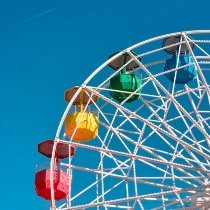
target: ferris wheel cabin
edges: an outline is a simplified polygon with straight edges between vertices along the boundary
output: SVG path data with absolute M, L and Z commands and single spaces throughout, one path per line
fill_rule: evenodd
M 166 72 L 173 69 L 178 68 L 180 69 L 173 71 L 169 72 L 165 74 L 168 80 L 177 84 L 185 84 L 189 82 L 194 80 L 196 76 L 196 69 L 194 65 L 194 61 L 190 54 L 189 49 L 189 48 L 185 42 L 181 44 L 182 40 L 182 36 L 171 36 L 173 37 L 166 38 L 163 42 L 162 46 L 166 52 L 172 56 L 171 58 L 167 59 L 165 63 L 164 70 Z M 189 45 L 192 50 L 194 46 L 193 42 L 189 40 Z M 183 67 L 184 68 L 180 68 L 178 67 Z
M 93 94 L 89 91 L 82 89 L 74 101 L 73 104 L 79 108 L 79 111 L 76 111 L 66 116 L 65 123 L 65 131 L 67 136 L 77 142 L 87 142 L 95 138 L 98 133 L 98 117 L 89 111 L 84 111 L 83 113 L 83 106 L 89 106 L 94 103 L 98 102 L 98 96 L 97 96 Z M 80 87 L 76 86 L 66 91 L 65 92 L 64 97 L 65 101 L 70 102 L 70 101 L 76 92 L 79 88 Z
M 63 159 L 69 157 L 69 150 L 70 152 L 70 156 L 73 156 L 75 152 L 75 148 L 66 144 L 59 142 L 56 146 L 55 157 L 53 169 L 53 181 L 54 195 L 54 199 L 57 201 L 64 199 L 68 196 L 70 187 L 69 185 L 71 177 L 69 173 L 71 172 L 66 170 L 66 168 L 62 168 L 58 163 L 57 159 Z M 50 168 L 50 164 L 48 163 L 44 163 L 46 164 L 38 165 L 36 169 L 35 182 L 35 188 L 37 195 L 47 200 L 51 200 L 50 174 L 51 173 Z M 38 152 L 49 158 L 53 157 L 52 156 L 52 152 L 54 143 L 54 140 L 47 140 L 38 144 Z
M 114 77 L 110 79 L 110 94 L 113 98 L 119 102 L 121 102 L 125 100 L 126 103 L 132 102 L 136 100 L 140 97 L 142 81 L 139 77 L 134 74 L 130 73 L 130 71 L 134 70 L 139 67 L 138 62 L 137 64 L 134 60 L 129 63 L 126 66 L 126 63 L 130 61 L 132 58 L 129 53 L 125 53 L 120 56 L 108 64 L 113 69 L 117 71 L 118 70 L 123 66 L 125 66 L 124 67 L 117 76 Z M 118 52 L 108 57 L 110 58 L 117 54 Z M 132 54 L 136 56 L 135 52 L 131 52 Z M 140 60 L 142 59 L 138 58 L 140 62 Z

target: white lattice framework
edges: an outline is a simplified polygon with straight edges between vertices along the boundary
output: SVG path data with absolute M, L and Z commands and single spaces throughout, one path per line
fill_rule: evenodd
M 59 164 L 71 171 L 72 181 L 70 185 L 71 193 L 66 200 L 55 202 L 52 198 L 51 210 L 102 209 L 146 209 L 210 209 L 210 184 L 209 180 L 210 166 L 209 162 L 210 156 L 210 62 L 210 29 L 200 31 L 191 31 L 174 33 L 156 37 L 136 44 L 118 53 L 105 62 L 90 75 L 80 87 L 66 108 L 57 130 L 53 152 L 54 155 L 57 142 L 63 142 L 76 147 L 75 155 L 67 161 Z M 64 124 L 65 118 L 74 108 L 72 104 L 82 88 L 87 91 L 99 96 L 99 100 L 96 104 L 89 94 L 89 99 L 94 103 L 89 107 L 84 107 L 84 111 L 89 110 L 99 116 L 99 131 L 96 138 L 86 143 L 77 143 L 66 137 L 64 130 Z M 173 71 L 178 72 L 183 66 L 163 71 L 165 60 L 171 56 L 164 50 L 172 46 L 161 47 L 164 38 L 178 35 L 182 38 L 180 42 L 173 44 L 178 49 L 181 44 L 185 44 L 194 62 L 185 66 L 194 65 L 197 73 L 195 80 L 183 85 L 178 85 L 168 80 L 165 75 L 168 72 Z M 109 80 L 120 72 L 123 67 L 134 61 L 140 66 L 132 72 L 141 77 L 143 82 L 140 99 L 131 103 L 119 103 L 112 99 L 109 93 Z M 117 71 L 113 71 L 108 64 L 126 52 L 130 55 L 131 59 Z M 53 184 L 51 181 L 52 195 L 53 199 Z M 51 159 L 51 167 L 55 163 Z M 133 94 L 139 94 L 136 90 Z M 134 50 L 136 54 L 130 53 Z M 53 175 L 51 169 L 51 180 Z M 96 56 L 101 56 L 98 52 Z M 193 42 L 194 48 L 191 48 Z

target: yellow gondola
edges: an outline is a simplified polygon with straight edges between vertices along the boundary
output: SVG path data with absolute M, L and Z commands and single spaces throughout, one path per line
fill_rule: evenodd
M 98 117 L 93 114 L 89 111 L 83 112 L 83 106 L 86 105 L 90 105 L 94 102 L 98 102 L 98 96 L 94 95 L 92 95 L 90 91 L 84 91 L 84 89 L 83 88 L 76 98 L 73 103 L 73 105 L 79 106 L 79 110 L 78 112 L 74 112 L 66 116 L 65 123 L 65 131 L 67 136 L 77 142 L 87 142 L 92 139 L 95 138 L 98 133 Z M 79 88 L 80 87 L 76 86 L 72 88 L 66 91 L 65 90 L 64 99 L 68 102 L 69 102 Z M 91 95 L 92 100 L 88 100 Z

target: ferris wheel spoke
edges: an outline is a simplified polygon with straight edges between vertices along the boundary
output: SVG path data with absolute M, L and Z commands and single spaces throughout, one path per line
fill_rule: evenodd
M 194 45 L 205 55 L 201 57 L 198 56 L 194 56 L 196 57 L 196 60 L 204 58 L 208 59 L 209 57 L 210 59 L 210 55 L 207 53 L 209 52 L 207 52 L 201 47 L 196 43 L 200 43 L 195 40 L 193 40 Z M 187 39 L 188 41 L 188 37 L 186 37 Z
M 204 90 L 202 94 L 200 97 L 200 99 L 198 103 L 197 104 L 196 108 L 199 109 L 202 104 L 203 104 L 204 98 L 206 92 Z M 204 101 L 204 103 L 205 103 L 205 102 Z M 201 118 L 201 115 L 200 116 Z
M 187 90 L 187 94 L 191 103 L 192 106 L 195 114 L 197 118 L 198 122 L 198 124 L 199 122 L 202 128 L 204 127 L 202 123 L 200 115 L 198 110 L 198 106 L 197 108 L 191 96 L 188 92 Z M 200 104 L 200 101 L 199 102 Z
M 176 188 L 176 184 L 174 171 L 174 167 L 172 165 L 171 167 L 172 181 L 172 185 L 175 190 Z M 171 161 L 174 161 L 175 157 L 174 154 L 178 153 L 177 152 L 177 148 L 178 150 L 179 143 L 177 142 L 174 152 L 173 156 L 172 157 Z M 179 193 L 176 192 L 175 195 L 176 195 L 178 200 L 183 208 L 184 208 L 184 205 L 180 197 Z

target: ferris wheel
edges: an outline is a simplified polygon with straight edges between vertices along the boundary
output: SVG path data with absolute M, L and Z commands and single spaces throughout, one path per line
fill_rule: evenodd
M 73 87 L 65 91 L 64 98 L 68 103 L 67 107 L 59 124 L 55 139 L 42 142 L 38 145 L 38 151 L 51 159 L 50 164 L 43 164 L 37 167 L 35 181 L 36 192 L 40 196 L 50 201 L 50 210 L 72 210 L 95 209 L 99 210 L 120 209 L 146 210 L 155 209 L 210 209 L 210 30 L 200 30 L 173 33 L 160 36 L 138 43 L 122 51 L 113 54 L 86 79 L 82 85 Z

